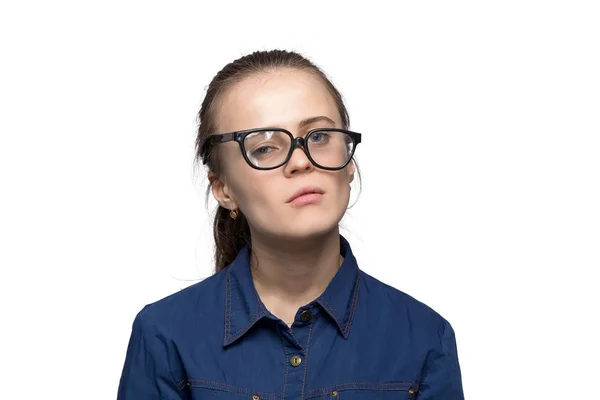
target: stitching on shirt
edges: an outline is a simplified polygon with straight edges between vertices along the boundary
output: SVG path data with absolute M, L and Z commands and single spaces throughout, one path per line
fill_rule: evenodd
M 258 311 L 250 317 L 250 322 L 245 326 L 232 335 L 231 330 L 232 303 L 232 286 L 230 276 L 230 267 L 227 272 L 227 313 L 226 333 L 225 335 L 227 343 L 231 343 L 241 336 L 245 331 L 261 317 L 265 315 L 264 310 L 262 310 L 259 303 L 257 303 L 258 307 Z
M 310 398 L 325 395 L 335 390 L 340 391 L 361 390 L 384 391 L 408 391 L 413 386 L 419 387 L 416 382 L 350 382 L 328 387 L 309 390 L 306 398 Z M 363 385 L 377 385 L 373 387 L 365 386 L 361 387 Z M 409 387 L 401 386 L 399 385 L 409 385 Z M 386 386 L 392 386 L 390 387 L 384 387 Z
M 176 383 L 175 379 L 174 382 L 178 391 L 180 391 L 186 386 L 185 382 L 186 380 L 185 378 Z M 170 367 L 169 369 L 172 375 L 172 373 Z
M 305 398 L 304 395 L 306 378 L 307 374 L 308 360 L 308 353 L 311 334 L 314 324 L 315 323 L 311 323 L 309 327 L 309 329 L 306 347 L 304 365 L 305 363 L 304 370 L 304 375 L 302 383 L 301 400 Z
M 333 315 L 336 319 L 341 325 L 342 318 L 338 315 L 330 304 L 323 298 L 319 299 L 322 301 L 329 312 L 333 314 Z
M 257 306 L 257 314 L 263 311 L 262 309 L 263 307 L 260 297 L 257 291 L 252 277 L 251 266 L 249 267 L 250 271 L 250 280 L 252 288 L 252 293 L 254 294 Z
M 241 388 L 231 385 L 213 381 L 201 379 L 188 379 L 192 387 L 196 387 L 212 389 L 220 390 L 228 392 L 236 392 L 239 394 L 255 394 L 269 396 L 274 396 L 280 398 L 284 396 L 276 393 L 271 392 L 253 391 L 255 390 Z
M 379 388 L 341 388 L 337 389 L 334 389 L 339 392 L 352 391 L 357 391 L 376 392 L 381 391 L 388 392 L 399 391 L 403 391 L 405 392 L 411 390 L 407 388 L 405 389 L 399 389 Z M 319 397 L 330 394 L 330 392 L 323 392 L 325 393 L 312 394 L 308 395 L 303 399 L 309 399 L 317 397 Z
M 347 318 L 346 323 L 342 329 L 345 337 L 347 337 L 353 318 L 358 302 L 357 301 L 360 285 L 360 272 L 358 272 L 354 288 L 355 288 L 350 312 L 348 319 Z M 333 315 L 338 321 L 341 326 L 343 320 L 336 312 L 329 302 L 326 299 L 322 298 L 320 300 L 323 302 L 328 311 L 330 311 Z
M 231 306 L 232 308 L 231 292 L 230 273 L 231 269 L 229 268 L 227 272 L 227 279 L 226 284 L 227 282 L 228 295 L 227 299 L 228 304 L 227 313 L 227 325 L 226 334 L 227 342 L 230 342 L 230 338 L 231 316 Z
M 417 382 L 385 382 L 365 381 L 359 381 L 355 382 L 348 382 L 344 383 L 323 388 L 312 389 L 307 392 L 312 392 L 322 390 L 328 390 L 332 388 L 340 387 L 350 385 L 376 385 L 383 386 L 406 385 L 415 385 Z
M 281 328 L 277 327 L 279 328 L 277 330 L 281 338 L 284 349 L 285 358 L 285 362 L 284 363 L 286 367 L 285 368 L 285 375 L 284 380 L 283 393 L 282 397 L 286 398 L 285 397 L 287 380 L 289 367 L 287 348 L 287 347 L 285 343 L 285 340 L 281 332 Z
M 260 311 L 258 313 L 252 316 L 249 323 L 245 326 L 237 331 L 233 336 L 232 341 L 237 339 L 239 337 L 253 324 L 260 318 L 258 317 L 263 317 L 264 313 Z
M 355 293 L 354 293 L 352 306 L 349 318 L 346 324 L 345 333 L 346 337 L 348 335 L 351 324 L 353 320 L 354 313 L 356 309 L 358 302 L 357 300 L 360 288 L 360 273 L 358 273 L 355 285 Z
M 185 378 L 178 382 L 176 382 L 176 385 L 178 391 L 179 391 L 183 390 L 186 386 L 186 380 Z

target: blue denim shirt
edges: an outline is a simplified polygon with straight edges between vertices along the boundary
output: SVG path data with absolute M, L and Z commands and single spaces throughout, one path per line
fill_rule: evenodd
M 248 246 L 239 252 L 234 262 L 221 271 L 187 288 L 144 307 L 135 317 L 118 389 L 118 400 L 182 399 L 261 400 L 304 399 L 319 400 L 385 399 L 454 400 L 464 399 L 454 331 L 448 321 L 426 305 L 360 270 L 347 240 L 340 234 L 340 246 L 343 263 L 321 296 L 298 309 L 291 328 L 267 309 L 258 296 L 251 276 Z

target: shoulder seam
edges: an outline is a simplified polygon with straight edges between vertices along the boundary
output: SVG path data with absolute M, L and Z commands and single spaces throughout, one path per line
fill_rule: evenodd
M 448 324 L 448 323 L 443 317 L 442 319 L 443 329 L 440 336 L 439 337 L 440 343 L 440 347 L 438 351 L 434 357 L 433 357 L 431 362 L 426 367 L 423 372 L 421 381 L 424 381 L 431 368 L 437 359 L 439 358 L 443 351 L 443 338 L 445 334 Z
M 146 321 L 143 314 L 144 310 L 152 304 L 147 304 L 138 314 L 136 317 L 141 338 L 144 343 L 144 353 L 152 360 L 155 365 L 157 365 L 157 361 L 154 355 L 148 349 L 148 347 L 151 343 L 147 338 L 148 331 L 151 330 L 150 334 L 155 334 L 154 330 L 156 328 Z M 179 384 L 173 375 L 171 365 L 167 364 L 166 366 L 169 372 L 169 376 L 172 382 L 179 391 Z

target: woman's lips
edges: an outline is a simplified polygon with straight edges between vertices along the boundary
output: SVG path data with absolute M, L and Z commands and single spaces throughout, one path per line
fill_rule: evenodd
M 297 197 L 289 203 L 295 206 L 300 206 L 315 203 L 321 200 L 321 199 L 323 195 L 319 193 L 308 193 Z

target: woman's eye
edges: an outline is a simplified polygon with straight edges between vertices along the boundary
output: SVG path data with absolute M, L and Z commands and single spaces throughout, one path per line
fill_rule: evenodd
M 257 148 L 252 151 L 252 154 L 256 156 L 261 156 L 269 153 L 273 151 L 273 147 L 267 146 L 262 146 Z
M 322 142 L 326 140 L 329 135 L 326 133 L 322 133 L 322 132 L 320 133 L 316 133 L 312 135 L 310 139 L 311 139 L 312 142 Z

